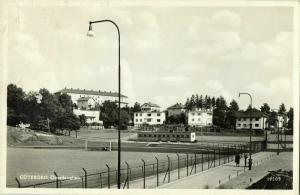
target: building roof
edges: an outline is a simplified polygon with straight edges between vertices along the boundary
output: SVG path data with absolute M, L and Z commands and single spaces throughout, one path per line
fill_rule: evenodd
M 65 88 L 57 92 L 63 93 L 67 93 L 80 94 L 92 95 L 109 96 L 118 97 L 118 93 L 116 92 L 114 92 L 100 91 L 101 90 L 97 91 L 93 90 L 79 89 L 67 88 Z M 121 97 L 123 97 L 127 98 L 127 96 L 121 94 Z
M 268 114 L 262 112 L 254 108 L 254 109 L 251 110 L 253 111 L 238 111 L 234 113 L 234 116 L 237 118 L 249 118 L 251 116 L 252 118 L 261 117 L 269 117 Z
M 88 101 L 90 98 L 91 97 L 81 97 L 76 101 Z
M 144 103 L 141 107 L 147 106 L 151 107 L 155 107 L 160 108 L 160 106 L 158 106 L 158 105 L 154 103 L 148 102 L 149 103 Z
M 185 108 L 181 103 L 177 103 L 167 108 L 168 109 L 184 109 Z

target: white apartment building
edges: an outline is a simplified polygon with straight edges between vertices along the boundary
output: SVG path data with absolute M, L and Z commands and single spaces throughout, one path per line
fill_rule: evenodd
M 165 112 L 161 112 L 159 106 L 153 103 L 149 102 L 144 104 L 141 107 L 141 111 L 139 112 L 135 112 L 134 115 L 134 125 L 136 126 L 140 126 L 145 124 L 152 125 L 159 125 L 163 124 L 166 119 L 166 117 Z
M 77 103 L 77 100 L 84 97 L 88 97 L 94 100 L 95 103 L 100 105 L 105 101 L 107 100 L 118 103 L 118 93 L 116 92 L 99 91 L 82 89 L 65 88 L 55 93 L 64 93 L 68 94 L 71 98 L 73 103 Z M 128 105 L 128 97 L 124 95 L 121 94 L 121 107 L 126 107 L 124 106 Z
M 252 129 L 259 129 L 263 130 L 267 128 L 268 126 L 268 116 L 264 113 L 258 110 L 255 110 L 251 112 L 251 115 L 250 114 L 250 112 L 242 112 L 240 111 L 235 113 L 236 119 L 236 129 L 250 129 L 250 116 L 251 116 L 251 119 Z
M 211 126 L 213 123 L 213 113 L 211 109 L 193 109 L 195 110 L 188 111 L 188 125 L 193 126 Z

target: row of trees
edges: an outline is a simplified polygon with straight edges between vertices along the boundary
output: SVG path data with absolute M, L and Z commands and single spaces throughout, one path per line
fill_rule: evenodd
M 57 129 L 62 130 L 78 130 L 80 127 L 80 121 L 78 117 L 73 113 L 73 106 L 71 98 L 66 94 L 54 94 L 50 93 L 47 89 L 40 89 L 39 92 L 33 92 L 25 93 L 22 88 L 18 87 L 13 84 L 9 84 L 7 88 L 7 125 L 15 126 L 21 123 L 29 123 L 32 129 L 47 130 L 55 133 Z

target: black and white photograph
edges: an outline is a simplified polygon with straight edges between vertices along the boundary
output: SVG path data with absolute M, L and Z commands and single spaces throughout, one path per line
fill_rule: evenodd
M 36 193 L 129 193 L 134 189 L 136 194 L 149 192 L 163 194 L 174 188 L 179 195 L 192 188 L 191 194 L 216 193 L 223 194 L 225 189 L 235 194 L 252 193 L 262 193 L 299 194 L 299 15 L 299 1 L 224 1 L 206 4 L 202 1 L 76 1 L 29 1 L 16 0 L 1 2 L 1 43 L 4 49 L 1 53 L 0 99 L 1 145 L 1 193 L 7 194 Z

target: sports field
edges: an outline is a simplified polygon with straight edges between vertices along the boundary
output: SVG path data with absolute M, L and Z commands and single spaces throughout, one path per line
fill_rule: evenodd
M 16 187 L 15 177 L 25 174 L 28 175 L 53 175 L 53 171 L 56 171 L 58 175 L 69 176 L 76 176 L 83 175 L 83 171 L 82 168 L 85 168 L 89 174 L 106 170 L 105 164 L 107 164 L 112 168 L 117 167 L 117 152 L 99 151 L 72 150 L 70 149 L 43 149 L 11 148 L 7 148 L 7 185 Z M 164 161 L 167 161 L 166 153 L 133 152 L 132 152 L 122 152 L 122 166 L 126 167 L 124 161 L 127 161 L 131 166 L 136 165 L 142 165 L 141 159 L 144 159 L 147 163 L 155 162 L 155 156 Z M 38 180 L 30 181 L 21 181 L 21 183 L 38 183 Z M 167 154 L 171 157 L 176 158 L 175 154 Z

